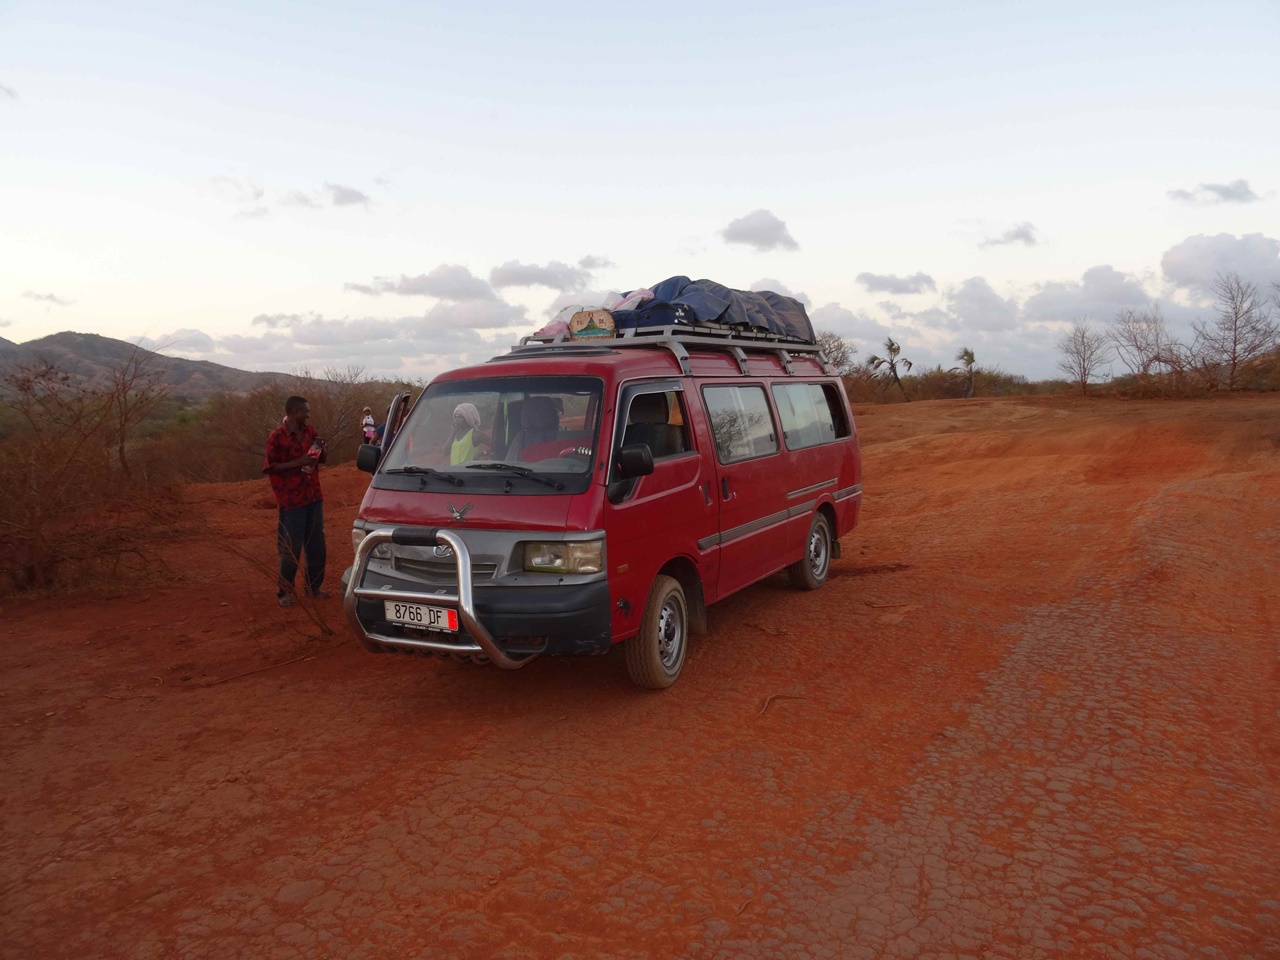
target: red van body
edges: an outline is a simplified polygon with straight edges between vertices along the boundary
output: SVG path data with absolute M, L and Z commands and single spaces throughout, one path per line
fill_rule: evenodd
M 632 678 L 645 687 L 666 687 L 679 675 L 689 634 L 705 629 L 705 607 L 786 567 L 797 587 L 814 589 L 823 583 L 840 537 L 856 526 L 861 502 L 861 464 L 856 428 L 840 379 L 829 371 L 815 345 L 772 337 L 661 330 L 652 334 L 589 342 L 527 343 L 486 363 L 450 372 L 431 382 L 394 436 L 361 451 L 361 467 L 374 473 L 352 533 L 357 559 L 343 577 L 345 612 L 368 650 L 467 657 L 517 668 L 537 655 L 600 654 L 623 641 Z

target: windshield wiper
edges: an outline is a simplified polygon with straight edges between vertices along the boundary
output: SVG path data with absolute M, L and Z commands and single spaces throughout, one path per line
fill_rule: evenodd
M 465 464 L 465 469 L 476 469 L 511 472 L 547 485 L 558 491 L 564 488 L 563 483 L 539 475 L 529 468 L 510 463 L 494 461 L 481 462 Z
M 434 476 L 456 486 L 462 486 L 463 482 L 460 478 L 449 475 L 433 468 L 414 465 L 408 465 L 403 467 L 384 470 L 382 474 L 409 474 L 423 476 Z

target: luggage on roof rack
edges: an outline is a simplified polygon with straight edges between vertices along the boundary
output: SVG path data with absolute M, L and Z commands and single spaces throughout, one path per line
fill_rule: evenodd
M 693 281 L 684 275 L 667 279 L 652 287 L 653 297 L 634 310 L 620 310 L 613 313 L 616 329 L 620 334 L 627 330 L 640 331 L 650 327 L 699 326 L 711 324 L 730 327 L 746 332 L 764 331 L 811 343 L 816 342 L 812 325 L 802 304 L 797 300 L 769 291 L 748 291 L 734 290 L 707 279 Z

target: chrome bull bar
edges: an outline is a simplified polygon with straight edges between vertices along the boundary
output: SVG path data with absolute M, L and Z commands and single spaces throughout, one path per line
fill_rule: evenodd
M 351 574 L 343 598 L 343 611 L 350 625 L 364 641 L 395 647 L 440 653 L 482 655 L 503 669 L 519 669 L 535 658 L 536 654 L 513 658 L 502 651 L 484 625 L 477 619 L 474 606 L 471 555 L 465 543 L 454 531 L 430 527 L 386 527 L 372 530 L 362 540 L 356 552 Z M 458 588 L 456 595 L 365 588 L 361 586 L 372 550 L 384 543 L 411 546 L 445 545 L 451 549 L 455 558 Z M 435 604 L 456 605 L 463 629 L 473 643 L 451 643 L 443 641 L 390 636 L 365 629 L 358 616 L 356 603 L 360 599 Z

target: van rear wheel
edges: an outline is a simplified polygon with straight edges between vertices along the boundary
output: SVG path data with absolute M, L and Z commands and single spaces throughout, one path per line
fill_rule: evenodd
M 800 589 L 815 590 L 822 586 L 828 578 L 832 553 L 832 535 L 830 523 L 825 514 L 820 511 L 814 515 L 805 544 L 805 553 L 801 560 L 788 566 L 787 571 L 793 585 Z
M 650 689 L 663 689 L 671 686 L 680 674 L 686 654 L 688 634 L 688 610 L 683 588 L 677 580 L 660 574 L 655 580 L 648 599 L 639 633 L 623 643 L 628 672 L 632 681 L 639 686 Z

